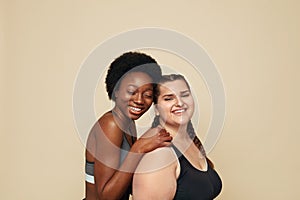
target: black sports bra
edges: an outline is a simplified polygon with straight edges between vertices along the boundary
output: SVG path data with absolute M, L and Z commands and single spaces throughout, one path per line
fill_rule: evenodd
M 202 171 L 195 168 L 185 157 L 173 144 L 173 147 L 177 155 L 180 165 L 181 171 L 180 169 L 180 174 L 177 180 L 177 187 L 175 195 L 174 200 L 209 200 L 213 199 L 218 196 L 221 191 L 222 187 L 222 182 L 219 176 L 215 170 L 211 168 L 208 163 L 207 171 Z

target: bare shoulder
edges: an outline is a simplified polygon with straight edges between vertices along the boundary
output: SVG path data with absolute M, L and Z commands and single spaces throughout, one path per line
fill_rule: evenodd
M 104 131 L 105 130 L 109 130 L 113 129 L 113 130 L 117 129 L 117 130 L 121 131 L 121 130 L 118 126 L 111 112 L 109 112 L 105 113 L 103 116 L 102 115 L 98 121 L 98 123 Z
M 114 119 L 114 118 L 111 112 L 107 112 L 99 118 L 99 119 L 92 128 L 91 133 L 96 139 L 97 140 L 103 141 L 103 139 L 108 139 L 115 144 L 118 145 L 122 140 L 123 131 L 121 130 Z
M 173 149 L 169 147 L 162 147 L 144 155 L 133 178 L 133 199 L 143 199 L 147 200 L 158 199 L 164 199 L 169 200 L 173 199 L 176 192 L 176 176 L 177 158 L 174 154 Z
M 136 170 L 136 173 L 141 173 L 152 172 L 163 169 L 164 168 L 171 168 L 176 167 L 177 162 L 177 158 L 175 154 L 173 149 L 170 147 L 160 147 L 162 148 L 158 148 L 150 152 L 145 154 L 141 160 Z

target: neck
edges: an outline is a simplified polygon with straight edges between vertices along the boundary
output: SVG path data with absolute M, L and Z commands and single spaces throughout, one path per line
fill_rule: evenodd
M 112 110 L 112 113 L 119 127 L 123 129 L 123 130 L 127 130 L 130 126 L 130 125 L 134 124 L 134 120 L 133 120 L 125 115 L 124 114 L 119 108 L 115 106 Z
M 160 123 L 170 134 L 173 138 L 172 143 L 183 152 L 184 152 L 190 147 L 193 142 L 193 141 L 190 137 L 187 131 L 187 123 L 186 125 L 176 126 L 165 124 Z
M 190 139 L 190 138 L 187 132 L 187 125 L 174 126 L 172 125 L 164 124 L 162 125 L 166 130 L 167 131 L 168 131 L 173 138 L 173 143 L 176 143 L 178 141 L 189 141 Z

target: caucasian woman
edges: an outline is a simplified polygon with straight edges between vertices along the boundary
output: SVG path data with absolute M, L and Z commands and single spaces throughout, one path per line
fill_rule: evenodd
M 146 154 L 142 159 L 137 169 L 133 179 L 133 196 L 134 200 L 150 200 L 162 199 L 167 200 L 171 199 L 182 200 L 208 200 L 213 199 L 220 193 L 222 186 L 221 179 L 215 170 L 212 162 L 207 158 L 201 142 L 197 136 L 191 122 L 194 110 L 194 101 L 189 84 L 182 75 L 174 74 L 163 76 L 158 85 L 154 94 L 154 99 L 156 110 L 156 115 L 152 127 L 162 126 L 170 133 L 173 138 L 171 146 L 158 149 Z

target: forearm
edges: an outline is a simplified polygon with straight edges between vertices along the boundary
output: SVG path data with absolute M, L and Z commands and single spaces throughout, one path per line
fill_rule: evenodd
M 103 186 L 99 185 L 98 185 L 97 189 L 98 195 L 100 199 L 119 199 L 123 196 L 130 185 L 132 181 L 132 179 L 134 172 L 140 161 L 142 157 L 142 154 L 132 153 L 134 152 L 130 151 L 119 168 L 117 169 L 111 177 Z M 97 183 L 97 178 L 96 180 L 96 185 Z
M 126 192 L 126 191 L 130 185 L 132 178 L 132 174 L 123 172 L 119 172 L 117 171 L 114 175 L 105 186 L 100 188 L 98 186 L 98 198 L 102 200 L 112 200 L 121 199 L 121 198 Z

